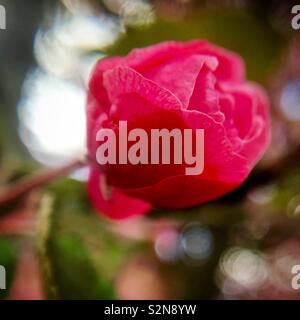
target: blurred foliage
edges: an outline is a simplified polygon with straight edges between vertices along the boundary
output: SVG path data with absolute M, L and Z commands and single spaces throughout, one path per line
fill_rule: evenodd
M 125 55 L 131 50 L 137 47 L 142 47 L 163 41 L 172 40 L 178 40 L 185 41 L 193 39 L 207 39 L 215 43 L 237 52 L 245 59 L 247 68 L 247 74 L 250 79 L 261 82 L 265 82 L 270 73 L 278 62 L 281 50 L 286 43 L 286 40 L 268 25 L 252 14 L 243 10 L 216 9 L 210 10 L 197 11 L 181 20 L 167 20 L 159 17 L 153 24 L 139 28 L 128 28 L 128 30 L 115 46 L 109 48 L 107 52 L 114 55 Z
M 27 152 L 18 135 L 18 128 L 17 105 L 20 97 L 21 89 L 25 76 L 28 70 L 34 63 L 34 54 L 32 48 L 34 35 L 38 26 L 42 18 L 42 8 L 45 4 L 44 1 L 29 0 L 25 1 L 17 0 L 2 0 L 1 5 L 5 6 L 8 17 L 8 27 L 5 32 L 1 31 L 0 36 L 0 144 L 4 150 L 0 165 L 0 170 L 13 171 L 27 163 L 34 163 Z
M 117 239 L 107 232 L 98 218 L 92 211 L 87 200 L 83 184 L 75 181 L 67 180 L 50 187 L 43 199 L 40 212 L 39 229 L 39 250 L 44 271 L 47 290 L 50 298 L 71 299 L 109 299 L 115 296 L 112 283 L 119 266 L 132 248 Z
M 155 254 L 152 241 L 145 240 L 139 241 L 134 241 L 112 231 L 109 225 L 112 223 L 102 219 L 91 209 L 87 200 L 83 184 L 78 182 L 66 179 L 49 187 L 42 199 L 38 224 L 38 249 L 41 261 L 46 289 L 49 298 L 72 299 L 110 299 L 118 297 L 115 291 L 118 284 L 119 275 L 122 270 L 126 269 L 139 258 L 143 261 L 140 265 L 147 264 L 154 265 L 157 269 L 159 280 L 163 283 L 167 298 L 209 298 L 218 292 L 215 286 L 213 270 L 217 267 L 218 257 L 226 247 L 226 226 L 219 224 L 212 225 L 211 231 L 214 238 L 214 253 L 208 260 L 198 265 L 188 265 L 180 261 L 176 263 L 162 263 Z M 198 221 L 202 223 L 202 219 L 198 216 Z M 147 286 L 143 290 L 148 291 Z M 151 295 L 151 291 L 146 293 Z
M 280 169 L 281 175 L 277 180 L 264 181 L 267 183 L 250 189 L 242 197 L 232 194 L 215 202 L 188 210 L 180 210 L 174 211 L 154 210 L 144 223 L 157 223 L 166 220 L 172 225 L 172 221 L 176 223 L 177 229 L 181 232 L 191 224 L 197 224 L 209 229 L 213 237 L 214 247 L 209 259 L 199 264 L 187 263 L 184 259 L 169 263 L 160 261 L 156 255 L 152 241 L 144 240 L 133 241 L 113 232 L 108 222 L 100 217 L 91 209 L 82 183 L 66 179 L 49 187 L 43 198 L 38 226 L 39 234 L 39 249 L 49 297 L 67 299 L 106 299 L 118 297 L 116 289 L 120 272 L 133 264 L 133 272 L 143 269 L 144 263 L 156 266 L 160 282 L 164 287 L 167 298 L 195 299 L 217 297 L 219 290 L 216 286 L 215 276 L 220 257 L 225 250 L 231 247 L 238 246 L 255 250 L 266 250 L 275 246 L 292 236 L 299 236 L 299 217 L 291 215 L 287 210 L 290 200 L 298 195 L 300 181 L 296 163 Z M 268 201 L 261 203 L 252 202 L 248 197 L 251 192 L 257 192 L 256 197 L 269 196 Z M 269 226 L 263 235 L 257 236 L 261 227 L 266 221 Z M 136 265 L 134 261 L 141 257 L 143 262 Z
M 275 180 L 271 178 L 258 186 L 249 187 L 248 191 L 242 196 L 234 193 L 215 202 L 188 210 L 177 210 L 173 211 L 155 210 L 143 222 L 158 227 L 164 222 L 176 225 L 176 229 L 181 233 L 191 225 L 205 226 L 213 236 L 213 251 L 207 259 L 198 264 L 182 258 L 172 262 L 162 262 L 155 253 L 153 239 L 131 239 L 111 228 L 114 224 L 98 216 L 91 207 L 86 197 L 84 184 L 68 179 L 64 179 L 48 187 L 42 201 L 38 224 L 38 245 L 48 297 L 64 299 L 101 299 L 120 298 L 118 290 L 121 275 L 129 270 L 133 289 L 140 290 L 142 284 L 145 291 L 151 290 L 151 286 L 139 279 L 147 278 L 154 268 L 158 278 L 151 281 L 161 283 L 160 291 L 165 293 L 164 298 L 197 299 L 218 297 L 219 289 L 215 278 L 222 254 L 229 248 L 238 246 L 254 250 L 267 250 L 276 246 L 290 237 L 300 235 L 299 227 L 299 217 L 293 214 L 293 207 L 288 210 L 290 201 L 299 194 L 300 183 L 298 167 L 296 163 L 280 169 L 281 174 Z M 267 201 L 259 202 L 252 201 L 261 197 L 267 197 Z M 267 222 L 268 228 L 260 235 L 260 230 Z M 136 272 L 136 278 L 132 275 Z

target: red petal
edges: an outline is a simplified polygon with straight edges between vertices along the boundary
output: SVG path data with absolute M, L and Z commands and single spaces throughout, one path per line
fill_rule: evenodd
M 104 198 L 100 188 L 102 176 L 98 169 L 94 165 L 90 169 L 90 174 L 88 184 L 88 194 L 91 201 L 96 209 L 100 212 L 113 219 L 122 219 L 134 216 L 142 215 L 148 212 L 152 208 L 149 204 L 141 200 L 136 199 L 125 195 L 117 190 L 118 189 L 113 188 L 111 194 L 111 198 L 108 200 Z

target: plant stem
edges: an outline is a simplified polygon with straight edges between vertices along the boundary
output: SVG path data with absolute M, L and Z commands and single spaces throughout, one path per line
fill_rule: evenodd
M 34 176 L 27 177 L 21 180 L 14 185 L 7 187 L 7 189 L 0 193 L 0 207 L 9 205 L 13 203 L 20 198 L 21 198 L 34 189 L 41 187 L 48 183 L 57 178 L 65 175 L 85 165 L 86 161 L 82 159 L 77 159 L 60 167 L 52 169 L 45 169 L 38 173 L 33 175 Z

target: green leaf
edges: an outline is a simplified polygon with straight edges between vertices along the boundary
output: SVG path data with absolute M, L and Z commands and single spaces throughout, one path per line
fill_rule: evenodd
M 115 277 L 123 262 L 132 248 L 129 244 L 110 234 L 106 229 L 105 223 L 93 212 L 86 198 L 85 191 L 82 183 L 69 180 L 65 180 L 48 189 L 42 200 L 38 225 L 38 249 L 41 260 L 41 264 L 44 275 L 46 290 L 49 298 L 62 299 L 115 299 L 114 284 Z

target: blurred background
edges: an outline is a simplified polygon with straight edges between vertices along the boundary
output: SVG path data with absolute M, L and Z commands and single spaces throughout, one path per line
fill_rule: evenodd
M 0 30 L 0 191 L 37 169 L 61 165 L 85 153 L 85 91 L 91 69 L 97 60 L 108 55 L 126 55 L 131 49 L 167 40 L 184 40 L 204 38 L 237 52 L 245 58 L 247 69 L 247 77 L 260 83 L 268 90 L 272 104 L 272 142 L 267 154 L 240 189 L 217 201 L 190 210 L 166 212 L 155 210 L 145 218 L 112 223 L 95 214 L 86 198 L 85 189 L 86 169 L 82 169 L 43 188 L 8 206 L 0 207 L 0 264 L 7 268 L 7 290 L 0 290 L 0 299 L 260 299 L 300 299 L 300 291 L 292 288 L 292 266 L 300 263 L 300 31 L 293 30 L 291 25 L 293 1 L 225 0 L 155 0 L 151 1 L 141 0 L 0 0 L 0 4 L 6 7 L 7 31 Z

